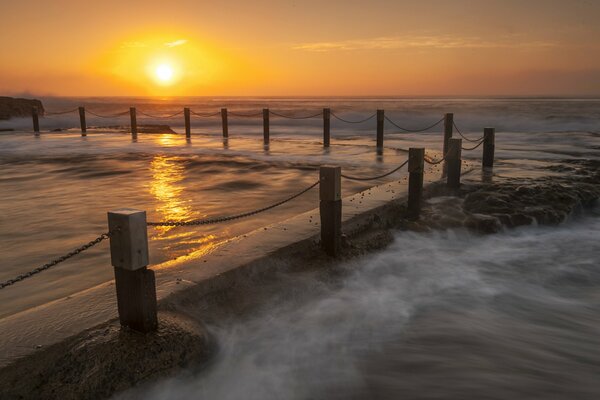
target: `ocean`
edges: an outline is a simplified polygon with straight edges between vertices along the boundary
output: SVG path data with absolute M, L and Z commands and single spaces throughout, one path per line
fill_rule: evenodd
M 223 339 L 220 355 L 207 373 L 176 377 L 146 391 L 127 394 L 147 398 L 393 398 L 400 392 L 407 398 L 597 398 L 600 392 L 595 379 L 600 371 L 598 276 L 599 246 L 597 239 L 600 223 L 597 211 L 554 228 L 532 226 L 482 238 L 459 230 L 429 234 L 398 232 L 391 248 L 348 265 L 357 270 L 337 288 L 320 290 L 316 298 L 287 303 L 241 320 L 208 327 Z M 80 137 L 78 112 L 40 117 L 41 136 L 33 136 L 30 118 L 0 121 L 0 140 L 0 254 L 3 259 L 0 282 L 25 273 L 106 232 L 106 211 L 127 206 L 148 211 L 148 220 L 184 220 L 234 214 L 266 206 L 292 194 L 316 181 L 318 165 L 333 164 L 354 175 L 375 175 L 397 167 L 406 159 L 408 147 L 424 147 L 432 154 L 440 154 L 443 134 L 441 124 L 419 133 L 406 133 L 386 121 L 384 154 L 380 156 L 375 152 L 375 119 L 353 124 L 331 117 L 331 148 L 322 148 L 322 118 L 288 119 L 271 115 L 271 145 L 262 147 L 262 117 L 229 117 L 229 140 L 221 139 L 221 117 L 192 116 L 192 139 L 185 141 L 182 107 L 190 107 L 196 114 L 212 114 L 225 107 L 234 114 L 259 114 L 263 108 L 297 118 L 313 115 L 328 107 L 341 119 L 360 122 L 382 108 L 395 124 L 411 131 L 430 126 L 450 111 L 464 136 L 479 139 L 484 127 L 496 127 L 496 177 L 543 176 L 544 167 L 565 159 L 598 159 L 600 154 L 600 99 L 417 98 L 44 98 L 47 114 L 83 107 L 99 115 L 119 114 L 136 105 L 139 125 L 168 125 L 174 132 L 140 133 L 136 142 L 127 134 L 128 115 L 106 119 L 87 114 L 88 135 Z M 105 242 L 60 265 L 0 291 L 0 319 L 112 280 L 113 274 Z M 281 207 L 254 217 L 226 224 L 188 228 L 150 228 L 149 235 L 152 266 L 181 257 L 201 257 L 229 238 L 317 207 L 319 195 L 314 190 Z M 343 196 L 389 180 L 400 179 L 406 172 L 402 171 L 373 183 L 343 181 Z M 465 159 L 481 159 L 481 148 L 462 154 Z

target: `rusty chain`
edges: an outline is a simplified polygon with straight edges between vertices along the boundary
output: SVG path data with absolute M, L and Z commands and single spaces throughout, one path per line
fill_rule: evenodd
M 453 126 L 456 130 L 459 135 L 465 140 L 471 142 L 478 142 L 482 140 L 483 138 L 483 136 L 477 139 L 471 139 L 465 136 L 458 127 L 453 120 Z
M 16 277 L 0 283 L 0 289 L 10 286 L 16 283 L 26 279 L 50 268 L 65 261 L 86 250 L 96 245 L 104 240 L 108 238 L 113 234 L 119 230 L 115 228 L 115 230 L 102 234 L 95 239 L 79 247 L 68 253 L 45 264 L 26 273 L 19 275 Z
M 375 113 L 368 117 L 364 119 L 356 121 L 352 121 L 344 119 L 338 116 L 332 111 L 329 113 L 336 119 L 346 123 L 355 124 L 363 123 L 368 121 L 376 116 L 376 113 Z
M 439 120 L 433 124 L 427 127 L 419 129 L 412 129 L 404 128 L 398 125 L 392 120 L 386 116 L 384 116 L 385 119 L 395 127 L 407 133 L 417 133 L 426 131 L 433 128 L 439 124 L 444 120 L 443 118 Z
M 298 197 L 307 192 L 319 184 L 321 180 L 318 180 L 310 186 L 295 194 L 283 200 L 271 205 L 255 210 L 236 215 L 212 218 L 200 220 L 184 221 L 173 221 L 147 222 L 147 226 L 169 226 L 173 227 L 184 226 L 192 226 L 216 224 L 251 216 L 264 212 L 284 204 Z
M 355 177 L 342 174 L 341 175 L 343 178 L 352 180 L 361 181 L 366 181 L 380 179 L 388 176 L 399 170 L 407 164 L 408 164 L 408 160 L 406 160 L 406 161 L 396 168 L 384 174 L 378 176 L 365 178 L 363 177 Z

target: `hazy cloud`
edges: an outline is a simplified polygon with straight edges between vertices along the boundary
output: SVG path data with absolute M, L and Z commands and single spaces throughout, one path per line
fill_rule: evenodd
M 169 42 L 165 43 L 165 46 L 170 47 L 174 47 L 183 45 L 187 43 L 188 41 L 185 39 L 181 39 L 171 42 Z
M 519 38 L 511 37 L 505 37 L 494 40 L 487 40 L 476 37 L 425 36 L 395 36 L 393 37 L 381 37 L 366 39 L 360 39 L 339 41 L 304 43 L 292 47 L 293 49 L 317 52 L 361 50 L 384 50 L 389 49 L 412 48 L 455 49 L 466 48 L 517 48 L 554 47 L 559 43 L 543 41 L 520 41 Z

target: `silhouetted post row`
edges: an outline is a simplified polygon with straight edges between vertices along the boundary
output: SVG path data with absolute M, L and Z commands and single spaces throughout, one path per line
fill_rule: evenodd
M 329 147 L 330 145 L 330 118 L 331 112 L 330 108 L 324 108 L 323 111 L 323 146 L 325 147 Z
M 423 187 L 424 165 L 424 160 L 425 148 L 409 148 L 409 159 L 408 166 L 409 176 L 408 199 L 408 213 L 410 217 L 415 218 L 419 217 L 421 208 Z
M 32 110 L 32 116 L 33 128 L 35 135 L 39 135 L 40 130 L 39 123 L 38 107 L 33 107 Z
M 81 130 L 81 136 L 86 136 L 87 128 L 86 121 L 85 108 L 83 107 L 79 107 L 78 109 L 79 113 Z
M 447 175 L 447 186 L 451 188 L 456 189 L 460 187 L 461 169 L 461 165 L 462 139 L 455 139 L 453 138 L 448 140 L 448 151 L 446 155 Z
M 156 288 L 154 271 L 147 269 L 149 259 L 146 212 L 139 210 L 125 208 L 108 212 L 108 220 L 109 232 L 111 232 L 110 241 L 111 263 L 114 267 L 117 302 L 120 324 L 125 327 L 144 333 L 154 331 L 158 328 Z
M 228 138 L 228 115 L 227 108 L 223 108 L 221 109 L 222 127 L 222 134 L 224 139 Z
M 382 153 L 383 155 L 384 132 L 384 110 L 379 110 L 378 108 L 376 117 L 377 119 L 377 124 L 376 141 L 377 153 L 381 155 Z
M 184 107 L 184 114 L 185 130 L 186 138 L 189 139 L 191 138 L 191 128 L 190 113 L 190 109 L 186 107 L 185 109 Z
M 136 108 L 134 107 L 130 107 L 130 123 L 132 139 L 134 140 L 137 139 L 137 125 Z
M 263 141 L 265 146 L 268 146 L 270 141 L 269 119 L 269 109 L 263 109 Z
M 321 246 L 327 255 L 335 257 L 339 255 L 341 251 L 341 230 L 342 210 L 341 187 L 341 167 L 337 166 L 321 166 L 319 171 L 320 179 L 319 191 L 320 199 L 321 244 Z
M 482 168 L 493 168 L 494 161 L 495 143 L 495 128 L 484 128 L 483 149 Z
M 447 153 L 448 149 L 448 145 L 449 141 L 452 137 L 453 133 L 453 120 L 454 114 L 452 113 L 446 113 L 444 116 L 444 133 L 443 152 L 444 156 Z

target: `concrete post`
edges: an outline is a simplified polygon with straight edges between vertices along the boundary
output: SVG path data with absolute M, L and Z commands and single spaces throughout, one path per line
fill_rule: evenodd
M 408 204 L 408 213 L 411 218 L 419 218 L 421 208 L 423 187 L 424 163 L 425 148 L 409 148 L 409 158 L 408 169 L 409 173 Z
M 448 140 L 448 151 L 446 155 L 447 175 L 447 186 L 451 188 L 456 189 L 460 187 L 461 169 L 461 155 L 462 139 L 455 139 L 453 138 Z
M 264 146 L 268 146 L 270 141 L 269 116 L 269 109 L 263 109 L 263 132 Z
M 329 256 L 337 257 L 341 251 L 341 229 L 342 211 L 341 188 L 341 167 L 323 166 L 320 169 L 320 210 L 321 232 L 321 246 Z
M 33 129 L 36 136 L 39 135 L 40 130 L 39 123 L 39 119 L 37 106 L 32 108 L 32 113 Z
M 382 153 L 383 155 L 384 132 L 384 110 L 377 110 L 377 133 L 376 140 L 377 154 L 381 155 Z
M 453 118 L 454 114 L 452 113 L 446 113 L 444 116 L 444 133 L 443 152 L 444 156 L 447 153 L 448 149 L 448 141 L 452 138 L 453 132 Z
M 228 117 L 227 108 L 222 108 L 221 110 L 222 124 L 222 130 L 223 138 L 226 139 L 228 138 Z
M 329 147 L 330 145 L 330 115 L 331 113 L 330 108 L 324 108 L 323 111 L 323 146 L 325 147 Z
M 483 149 L 482 168 L 493 168 L 494 161 L 495 143 L 495 128 L 484 128 Z
M 134 140 L 138 139 L 137 138 L 137 125 L 136 108 L 134 107 L 130 107 L 131 132 L 132 138 Z
M 191 138 L 191 130 L 190 113 L 190 109 L 186 107 L 185 109 L 184 107 L 184 114 L 185 130 L 186 138 L 189 139 Z
M 130 209 L 120 209 L 108 212 L 108 219 L 109 231 L 113 232 L 110 239 L 111 263 L 114 267 L 119 317 L 121 325 L 143 333 L 154 331 L 158 328 L 156 291 L 154 271 L 147 269 L 149 261 L 146 215 L 145 211 Z
M 86 120 L 85 109 L 84 107 L 80 107 L 78 108 L 79 112 L 80 121 L 81 131 L 81 136 L 86 136 L 87 134 L 87 129 Z

